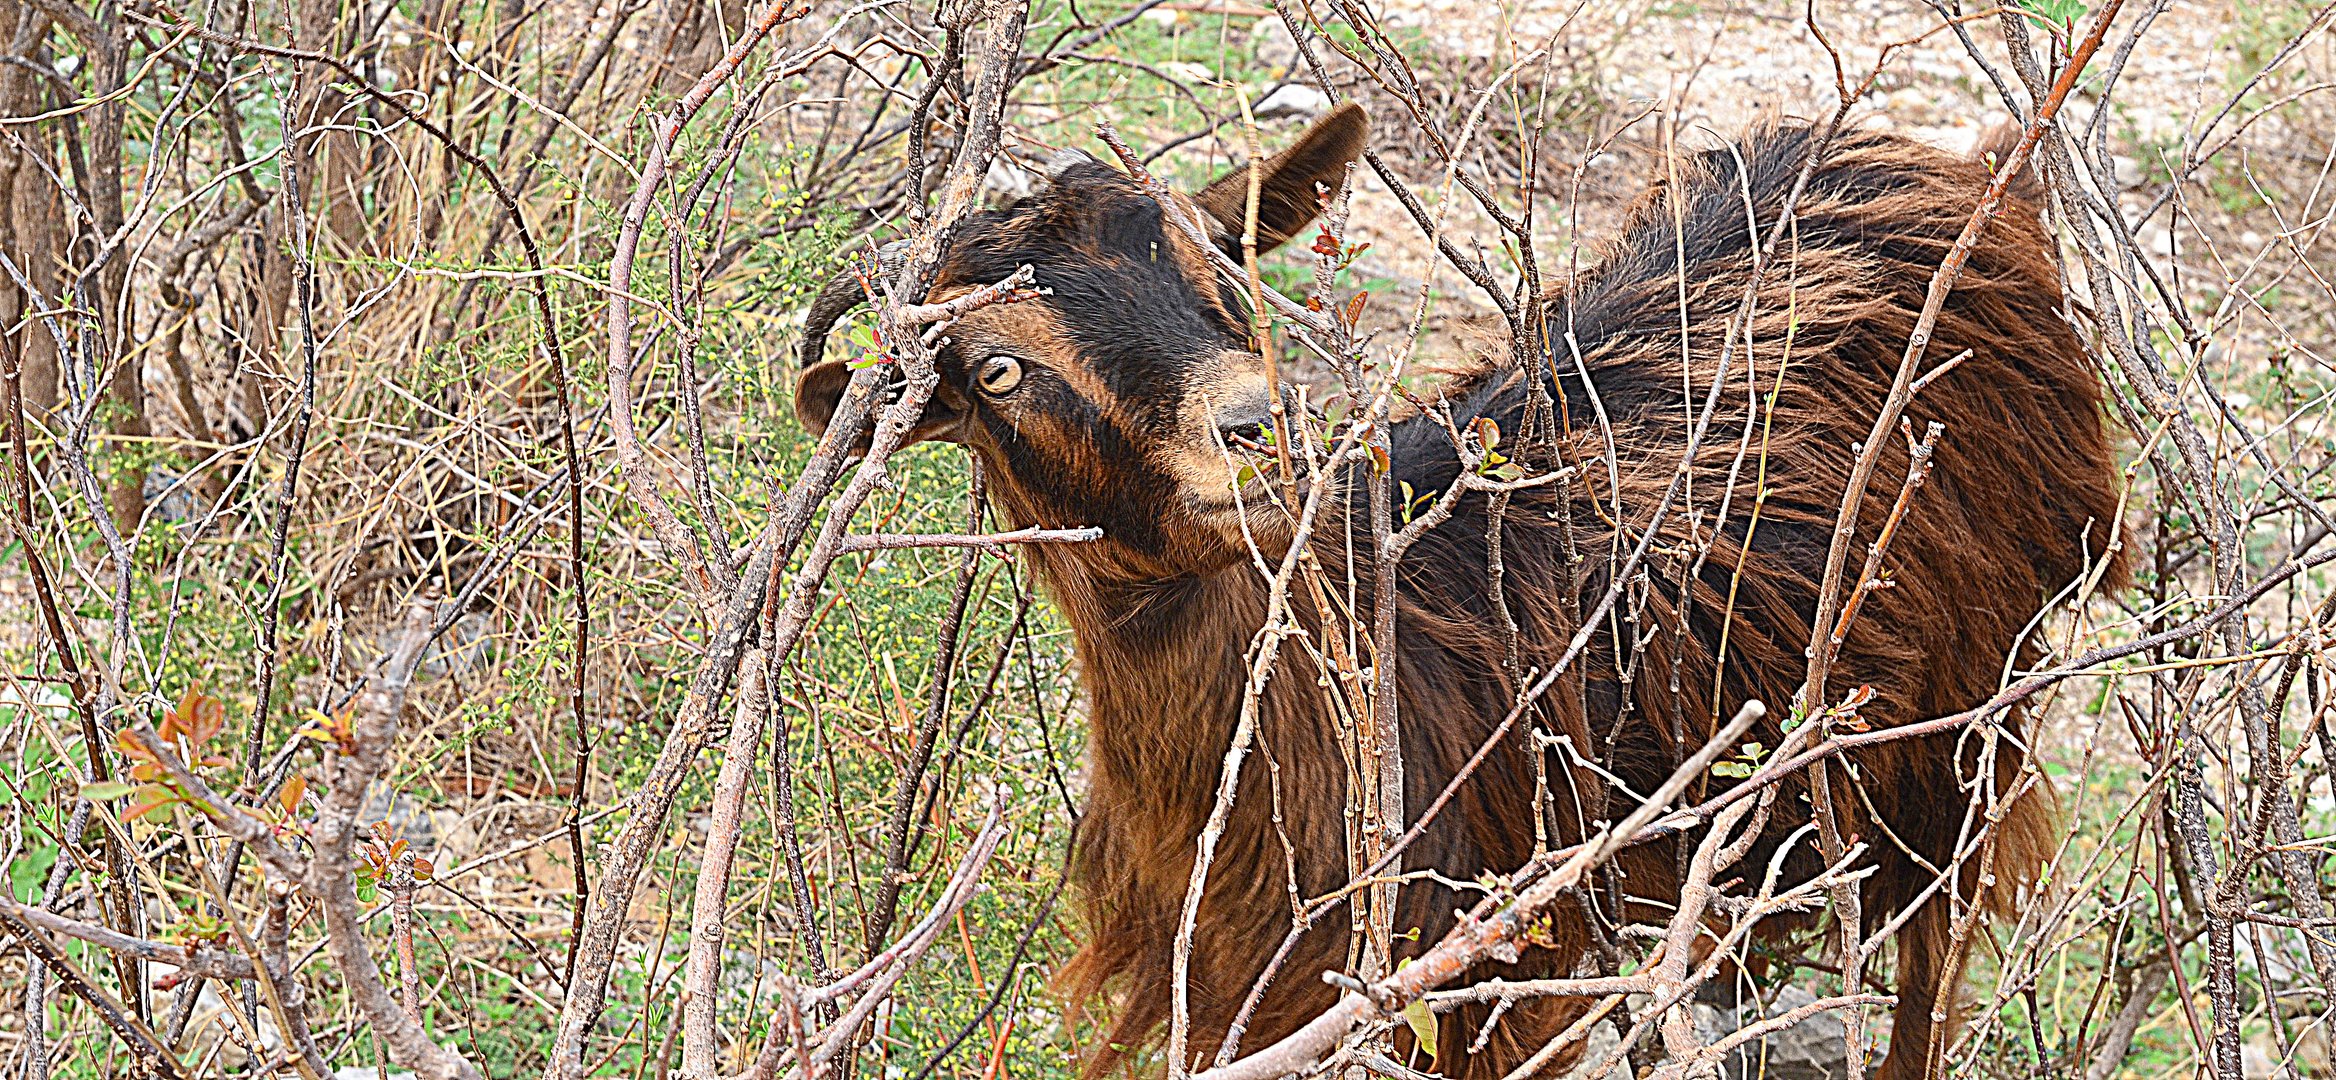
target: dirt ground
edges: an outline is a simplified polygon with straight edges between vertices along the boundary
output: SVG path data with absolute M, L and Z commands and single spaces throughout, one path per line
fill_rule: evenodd
M 1551 146 L 1551 179 L 1580 184 L 1578 218 L 1573 197 L 1549 199 L 1554 241 L 1575 235 L 1594 243 L 1622 205 L 1645 187 L 1667 136 L 1688 148 L 1713 146 L 1751 124 L 1770 119 L 1824 120 L 1839 103 L 1834 62 L 1797 3 L 1703 5 L 1620 2 L 1486 4 L 1463 0 L 1385 0 L 1376 7 L 1391 29 L 1416 32 L 1445 54 L 1478 60 L 1488 76 L 1548 49 L 1595 98 L 1600 114 L 1589 131 Z M 1840 58 L 1841 75 L 1852 89 L 1879 64 L 1881 71 L 1850 117 L 1853 124 L 1898 131 L 1949 150 L 1970 151 L 1985 131 L 2009 118 L 1997 91 L 1936 13 L 1917 3 L 1854 0 L 1817 6 L 1816 23 Z M 2138 187 L 2150 171 L 2143 154 L 2185 137 L 2232 95 L 2234 71 L 2242 70 L 2240 5 L 2178 0 L 2158 19 L 2123 69 L 2109 140 L 2121 155 L 2120 178 Z M 1440 292 L 1489 309 L 1448 267 L 1434 268 L 1427 244 L 1375 177 L 1365 176 L 1358 197 L 1357 236 L 1376 245 L 1366 268 L 1408 283 L 1435 269 Z M 1489 225 L 1462 194 L 1453 204 L 1448 232 L 1492 244 Z M 1970 36 L 1996 69 L 2011 77 L 1999 33 L 1989 20 L 1972 24 Z M 2097 96 L 2080 88 L 2065 115 L 2073 123 L 2088 123 Z

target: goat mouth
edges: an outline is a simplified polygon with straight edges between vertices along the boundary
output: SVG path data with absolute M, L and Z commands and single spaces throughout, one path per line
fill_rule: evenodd
M 1272 447 L 1244 440 L 1240 442 L 1228 439 L 1225 444 L 1213 477 L 1202 489 L 1189 494 L 1189 504 L 1198 512 L 1216 514 L 1239 514 L 1276 503 L 1282 468 L 1279 456 Z
M 1234 433 L 1222 433 L 1202 452 L 1209 464 L 1200 466 L 1210 486 L 1221 490 L 1229 485 L 1245 485 L 1276 467 L 1278 455 L 1268 436 L 1260 437 Z
M 1228 435 L 1225 439 L 1226 450 L 1234 453 L 1237 459 L 1246 459 L 1269 458 L 1274 454 L 1274 448 L 1264 441 L 1266 437 L 1262 428 L 1254 434 L 1243 432 Z

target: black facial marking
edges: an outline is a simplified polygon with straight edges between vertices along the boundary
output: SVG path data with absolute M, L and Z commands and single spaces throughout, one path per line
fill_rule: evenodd
M 955 237 L 942 273 L 944 284 L 984 284 L 1003 279 L 1021 265 L 1031 265 L 1049 295 L 1042 300 L 1093 373 L 1118 400 L 1120 410 L 1155 432 L 1173 431 L 1185 379 L 1195 363 L 1244 344 L 1243 328 L 1206 283 L 1190 281 L 1166 231 L 1169 226 L 1159 204 L 1114 170 L 1090 160 L 1067 168 L 1049 189 L 1006 210 L 978 215 Z
M 980 414 L 990 439 L 1004 457 L 1004 469 L 1033 498 L 1079 519 L 1053 523 L 1064 526 L 1102 524 L 1117 542 L 1145 554 L 1156 554 L 1166 549 L 1157 508 L 1174 494 L 1176 482 L 1149 464 L 1121 427 L 1084 400 L 1067 391 L 1046 401 L 1049 414 L 1059 418 L 1063 427 L 1082 432 L 1092 445 L 1084 459 L 1091 468 L 1073 468 L 1051 458 L 1044 442 L 1027 438 L 1005 417 L 991 410 Z M 1111 471 L 1107 477 L 1095 474 L 1094 463 L 1102 463 Z

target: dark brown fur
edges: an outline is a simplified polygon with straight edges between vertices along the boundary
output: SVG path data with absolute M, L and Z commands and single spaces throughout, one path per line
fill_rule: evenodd
M 1114 1027 L 1086 1059 L 1095 1077 L 1163 1034 L 1177 914 L 1241 699 L 1246 650 L 1265 615 L 1266 589 L 1206 489 L 1182 473 L 1196 394 L 1221 418 L 1224 371 L 1244 371 L 1238 310 L 1152 201 L 1116 172 L 1089 162 L 1063 170 L 1049 190 L 959 232 L 937 295 L 1032 264 L 1052 298 L 956 328 L 928 426 L 988 459 L 1014 524 L 1104 526 L 1104 542 L 1028 550 L 1075 633 L 1091 709 L 1087 814 L 1075 855 L 1088 941 L 1059 977 L 1075 1001 L 1109 1004 Z M 1539 728 L 1568 736 L 1639 793 L 1651 790 L 1749 697 L 1774 710 L 1753 738 L 1776 747 L 1780 716 L 1800 683 L 1826 546 L 1850 468 L 1887 390 L 1932 274 L 1990 180 L 1986 165 L 1883 134 L 1845 133 L 1814 178 L 1776 268 L 1762 283 L 1750 350 L 1736 352 L 1685 501 L 1663 520 L 1654 555 L 1575 671 L 1539 703 Z M 1945 424 L 1935 468 L 1890 549 L 1891 588 L 1866 603 L 1832 674 L 1833 698 L 1870 686 L 1863 722 L 1886 727 L 1956 712 L 1990 696 L 2049 599 L 2105 560 L 2122 575 L 2110 538 L 2119 497 L 2097 375 L 2063 318 L 2049 240 L 2024 195 L 1986 232 L 1938 322 L 1928 363 L 1973 354 L 1913 401 L 1910 418 Z M 1576 631 L 1564 612 L 1593 605 L 1660 502 L 1719 363 L 1721 338 L 1747 283 L 1755 241 L 1746 188 L 1765 233 L 1808 153 L 1809 132 L 1787 126 L 1679 162 L 1679 182 L 1649 192 L 1590 270 L 1546 301 L 1571 485 L 1518 494 L 1503 523 L 1506 592 L 1528 670 L 1550 666 Z M 1260 736 L 1209 879 L 1192 960 L 1193 1054 L 1211 1059 L 1235 1010 L 1289 926 L 1288 874 L 1310 898 L 1347 882 L 1349 760 L 1310 655 L 1290 644 L 1262 700 Z M 1409 814 L 1416 817 L 1483 741 L 1516 697 L 1487 583 L 1487 500 L 1473 496 L 1407 555 L 1399 584 L 1399 681 Z M 1863 901 L 1868 930 L 1905 908 L 1932 879 L 1953 857 L 1989 738 L 1998 792 L 2020 781 L 2023 717 L 1986 732 L 1889 742 L 1856 757 L 1844 785 L 1848 827 L 1872 852 Z M 1403 861 L 1462 881 L 1519 867 L 1535 850 L 1533 750 L 1519 731 L 1489 758 Z M 1958 984 L 1946 902 L 1926 903 L 1899 934 L 1891 1080 L 1924 1075 L 1935 989 Z M 1333 1002 L 1319 972 L 1346 967 L 1350 927 L 1342 910 L 1300 941 L 1242 1039 L 1245 1051 L 1270 1044 Z M 1334 182 L 1362 138 L 1359 114 L 1339 112 L 1268 167 L 1268 238 L 1301 232 L 1315 181 Z M 1513 1010 L 1482 1053 L 1466 1055 L 1478 1016 L 1445 1023 L 1439 1072 L 1499 1077 L 1576 1015 L 1563 1002 Z M 1995 826 L 1990 907 L 2006 905 L 2051 852 L 2051 800 L 2039 790 Z M 1442 391 L 1459 420 L 1481 415 L 1519 432 L 1526 393 L 1513 366 L 1482 363 Z M 1551 755 L 1556 845 L 1628 810 L 1627 800 Z M 1441 427 L 1417 418 L 1394 430 L 1397 475 L 1421 493 L 1444 490 L 1460 466 Z M 1425 881 L 1404 887 L 1397 925 L 1431 944 L 1474 897 Z M 1368 607 L 1369 536 L 1360 511 L 1335 514 L 1314 545 L 1332 581 L 1343 581 L 1351 549 Z M 1590 954 L 1590 926 L 1576 908 L 1510 974 L 1568 975 Z M 1626 852 L 1619 881 L 1629 894 L 1660 902 L 1676 895 L 1679 851 L 1663 843 Z M 1908 466 L 1902 439 L 1890 438 L 1865 507 L 1852 573 Z M 1799 778 L 1789 781 L 1744 872 L 1756 874 L 1808 815 Z M 970 382 L 975 368 L 1001 348 L 1023 358 L 1040 381 L 993 401 Z M 799 410 L 823 424 L 841 380 L 832 360 L 806 374 Z M 1233 244 L 1221 186 L 1194 198 Z M 1785 857 L 1788 879 L 1818 869 L 1806 837 Z M 1585 367 L 1612 428 L 1614 473 L 1583 376 Z M 1686 368 L 1683 380 L 1678 249 L 1685 248 Z M 1777 390 L 1768 427 L 1751 407 Z M 1564 564 L 1562 526 L 1584 558 Z

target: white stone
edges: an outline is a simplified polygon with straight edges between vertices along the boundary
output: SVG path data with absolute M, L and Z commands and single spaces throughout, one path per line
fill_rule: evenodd
M 1206 83 L 1215 82 L 1217 78 L 1216 71 L 1204 65 L 1188 61 L 1170 61 L 1158 65 L 1162 71 L 1181 81 Z
M 1969 155 L 1976 150 L 1983 130 L 1974 124 L 1953 126 L 1929 126 L 1911 127 L 1906 130 L 1916 138 L 1931 145 L 1958 155 Z
M 2171 232 L 2162 225 L 2152 224 L 2142 229 L 2135 239 L 2147 253 L 2164 256 L 2174 254 L 2174 241 Z
M 2140 161 L 2132 157 L 2124 155 L 2115 155 L 2112 160 L 2115 180 L 2120 188 L 2129 190 L 2141 187 L 2146 177 L 2146 173 Z
M 390 1080 L 416 1080 L 416 1074 L 404 1071 L 394 1071 L 383 1072 L 379 1067 L 370 1065 L 350 1065 L 341 1067 L 333 1073 L 334 1080 L 381 1080 L 385 1076 Z
M 1029 197 L 1036 189 L 1036 177 L 1006 154 L 1000 153 L 993 159 L 984 179 L 983 186 L 985 191 L 1009 201 Z
M 1277 75 L 1293 70 L 1298 66 L 1300 60 L 1296 44 L 1279 18 L 1261 18 L 1254 25 L 1250 34 L 1251 51 L 1257 60 Z
M 1740 1048 L 1721 1063 L 1720 1076 L 1757 1076 L 1772 1080 L 1845 1080 L 1849 1073 L 1845 1058 L 1844 1025 L 1839 1012 L 1827 1011 Z M 1758 1017 L 1756 1003 L 1745 999 L 1742 1010 L 1716 1006 L 1713 1001 L 1732 997 L 1725 988 L 1708 984 L 1693 1006 L 1698 1041 L 1709 1046 Z M 1767 1015 L 1776 1016 L 1818 1000 L 1807 990 L 1790 986 L 1778 990 Z
M 1331 103 L 1327 95 L 1314 87 L 1299 83 L 1281 85 L 1253 106 L 1253 114 L 1260 119 L 1283 117 L 1311 117 L 1326 111 Z

